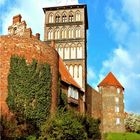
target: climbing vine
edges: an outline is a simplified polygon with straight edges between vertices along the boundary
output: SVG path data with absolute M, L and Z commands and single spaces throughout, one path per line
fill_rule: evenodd
M 8 94 L 7 103 L 10 109 L 16 116 L 19 123 L 28 122 L 29 122 L 38 126 L 39 126 L 46 120 L 50 113 L 51 99 L 51 83 L 52 79 L 50 67 L 47 63 L 43 64 L 39 64 L 36 60 L 33 60 L 31 64 L 27 64 L 25 58 L 17 56 L 12 56 L 11 58 L 10 65 L 10 69 L 8 77 Z

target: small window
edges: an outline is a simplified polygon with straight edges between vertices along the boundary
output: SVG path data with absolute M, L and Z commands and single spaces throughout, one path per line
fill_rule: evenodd
M 65 13 L 64 13 L 62 17 L 62 22 L 66 22 L 67 21 L 67 17 Z
M 117 92 L 119 95 L 121 91 L 120 88 L 117 88 Z
M 56 14 L 55 21 L 57 23 L 61 22 L 60 21 L 60 15 L 58 14 Z
M 53 15 L 52 12 L 49 16 L 49 23 L 53 23 Z
M 119 101 L 119 98 L 117 96 L 115 99 L 116 103 L 120 102 Z
M 116 125 L 119 125 L 120 123 L 120 118 L 116 118 Z
M 76 14 L 76 21 L 80 21 L 81 16 L 80 11 L 77 11 Z
M 74 21 L 74 17 L 72 13 L 70 13 L 69 18 L 69 22 L 73 22 Z
M 119 106 L 116 106 L 115 111 L 116 112 L 118 113 L 119 111 Z

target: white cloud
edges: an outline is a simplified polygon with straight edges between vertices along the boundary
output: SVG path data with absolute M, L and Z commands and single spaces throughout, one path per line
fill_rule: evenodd
M 0 0 L 0 7 L 7 1 L 5 0 Z
M 96 76 L 93 69 L 94 68 L 88 67 L 87 71 L 87 75 L 88 81 L 93 80 Z
M 112 53 L 110 54 L 108 59 L 103 62 L 103 66 L 100 72 L 99 79 L 106 75 L 109 71 L 112 71 L 116 76 L 125 88 L 125 97 L 126 111 L 140 112 L 140 96 L 139 92 L 140 82 L 140 15 L 139 17 L 140 1 L 138 0 L 123 0 L 121 4 L 122 4 L 122 8 L 119 11 L 115 9 L 112 8 L 114 7 L 107 7 L 106 18 L 106 25 L 108 30 L 111 34 L 113 39 L 115 40 L 118 45 L 118 47 L 114 49 Z
M 66 5 L 74 4 L 78 4 L 78 0 L 61 0 L 61 4 L 60 2 L 59 4 L 60 0 L 35 0 L 29 0 L 27 5 L 27 3 L 24 2 L 26 1 L 16 0 L 15 5 L 11 8 L 10 6 L 7 11 L 8 12 L 2 13 L 1 19 L 2 17 L 2 34 L 7 34 L 7 32 L 8 26 L 12 24 L 12 17 L 18 14 L 21 14 L 24 20 L 27 22 L 27 26 L 31 28 L 32 28 L 33 34 L 36 34 L 34 33 L 39 32 L 41 35 L 42 41 L 43 39 L 44 33 L 43 28 L 44 30 L 44 14 L 42 8 L 44 7 L 55 6 L 67 4 Z

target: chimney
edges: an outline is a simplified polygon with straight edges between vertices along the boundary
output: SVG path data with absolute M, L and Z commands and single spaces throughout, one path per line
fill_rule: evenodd
M 38 33 L 36 33 L 36 37 L 39 41 L 40 39 L 40 34 Z
M 21 21 L 22 16 L 20 14 L 13 17 L 13 24 L 20 23 Z
M 55 49 L 55 41 L 53 39 L 51 42 L 51 47 Z

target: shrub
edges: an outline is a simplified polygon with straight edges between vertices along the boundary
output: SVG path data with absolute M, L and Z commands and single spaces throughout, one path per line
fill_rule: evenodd
M 85 132 L 86 132 L 89 139 L 96 140 L 100 140 L 101 138 L 100 127 L 99 129 L 100 124 L 100 120 L 99 119 L 95 119 L 87 115 L 77 115 L 78 119 L 79 122 L 84 126 Z
M 46 121 L 42 127 L 41 131 L 41 135 L 40 140 L 46 140 L 44 139 L 51 140 L 85 140 L 87 139 L 87 135 L 85 131 L 83 126 L 82 125 L 79 121 L 78 122 L 76 117 L 75 119 L 75 115 L 71 112 L 70 111 L 66 112 L 62 112 L 60 111 L 57 115 L 50 119 L 51 120 Z

